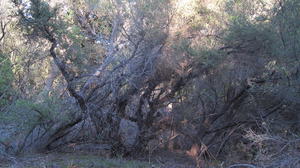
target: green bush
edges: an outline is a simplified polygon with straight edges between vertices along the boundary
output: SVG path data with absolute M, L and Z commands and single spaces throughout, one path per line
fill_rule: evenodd
M 20 99 L 16 101 L 10 105 L 9 106 L 4 113 L 0 114 L 0 121 L 18 126 L 19 131 L 24 131 L 32 128 L 36 126 L 36 125 L 45 124 L 43 125 L 50 123 L 63 119 L 60 114 L 60 111 L 62 107 L 61 104 L 58 99 L 57 99 L 53 97 L 47 97 L 41 102 L 37 102 L 33 100 Z
M 12 65 L 10 61 L 6 56 L 5 54 L 1 53 L 0 54 L 0 108 L 8 103 L 8 100 L 10 96 L 9 93 L 10 89 L 11 91 L 11 86 L 14 76 L 12 70 Z

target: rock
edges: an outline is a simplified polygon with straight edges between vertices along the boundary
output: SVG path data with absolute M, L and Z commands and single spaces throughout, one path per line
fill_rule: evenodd
M 126 149 L 130 150 L 131 149 L 136 145 L 138 141 L 138 137 L 140 132 L 139 128 L 136 122 L 130 121 L 131 120 L 122 119 L 120 123 L 119 132 L 122 142 L 122 143 Z

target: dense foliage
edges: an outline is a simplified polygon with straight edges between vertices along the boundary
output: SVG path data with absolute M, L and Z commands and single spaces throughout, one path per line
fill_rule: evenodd
M 150 155 L 156 150 L 184 151 L 188 155 L 195 159 L 198 167 L 213 164 L 219 166 L 216 160 L 225 161 L 226 165 L 247 160 L 248 166 L 295 167 L 299 166 L 299 142 L 300 76 L 299 72 L 300 46 L 300 0 L 224 0 L 220 1 L 192 0 L 132 0 L 128 1 L 114 0 L 83 0 L 62 2 L 53 0 L 4 0 L 3 5 L 0 9 L 0 132 L 0 150 L 12 155 L 29 151 L 35 152 L 56 150 L 67 148 L 69 144 L 107 144 L 112 156 L 120 155 L 127 156 L 146 152 Z M 15 134 L 18 138 L 12 138 Z

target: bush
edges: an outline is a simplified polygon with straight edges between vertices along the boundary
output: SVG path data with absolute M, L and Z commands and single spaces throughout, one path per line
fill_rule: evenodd
M 10 61 L 6 56 L 5 54 L 1 53 L 0 54 L 0 108 L 8 103 L 10 96 L 9 91 L 11 91 L 11 86 L 14 76 L 12 70 L 12 65 Z
M 46 97 L 43 102 L 36 102 L 32 100 L 21 99 L 17 100 L 8 106 L 4 112 L 0 114 L 0 123 L 8 126 L 14 128 L 13 130 L 18 134 L 21 133 L 25 133 L 32 129 L 38 125 L 42 125 L 46 128 L 52 123 L 57 121 L 66 120 L 67 118 L 63 116 L 60 112 L 62 107 L 58 99 L 51 97 Z

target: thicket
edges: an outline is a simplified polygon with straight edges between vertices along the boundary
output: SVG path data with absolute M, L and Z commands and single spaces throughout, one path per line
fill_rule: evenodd
M 159 149 L 185 152 L 196 160 L 198 167 L 216 163 L 216 159 L 228 163 L 247 162 L 249 167 L 296 167 L 300 165 L 299 154 L 299 97 L 300 9 L 300 2 L 296 0 L 255 0 L 205 1 L 201 0 L 179 1 L 174 0 L 104 1 L 86 1 L 62 2 L 36 0 L 22 1 L 14 0 L 6 2 L 7 8 L 1 15 L 0 88 L 0 124 L 4 125 L 1 133 L 0 144 L 6 153 L 13 154 L 29 151 L 40 151 L 61 149 L 71 143 L 80 144 L 88 143 L 108 145 L 112 155 L 132 155 L 146 151 L 149 155 Z M 12 134 L 18 135 L 19 139 L 12 138 Z

